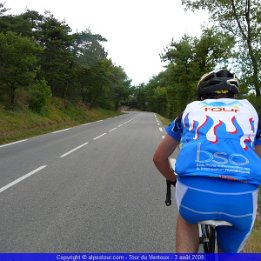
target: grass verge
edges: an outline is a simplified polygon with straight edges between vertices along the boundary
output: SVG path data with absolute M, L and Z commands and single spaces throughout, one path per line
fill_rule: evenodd
M 260 253 L 261 251 L 261 217 L 260 208 L 259 208 L 261 205 L 261 190 L 259 191 L 258 200 L 258 208 L 257 215 L 253 230 L 249 238 L 245 247 L 244 252 L 249 253 Z M 157 115 L 161 121 L 164 126 L 166 126 L 172 121 L 168 119 L 161 116 L 162 115 Z
M 0 107 L 0 144 L 5 144 L 11 142 L 57 130 L 74 126 L 85 123 L 99 120 L 118 115 L 122 113 L 103 109 L 95 109 L 89 110 L 87 106 L 81 103 L 73 103 L 59 99 L 52 99 L 48 107 L 41 115 L 33 112 L 27 109 L 21 109 L 14 111 L 7 111 Z
M 170 124 L 171 120 L 164 117 L 158 114 L 157 115 L 162 123 L 164 127 L 165 127 Z

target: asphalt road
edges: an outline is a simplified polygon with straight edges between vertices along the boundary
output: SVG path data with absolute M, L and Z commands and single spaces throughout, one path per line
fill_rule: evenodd
M 153 113 L 141 112 L 132 112 L 120 116 L 55 132 L 14 143 L 0 146 L 0 252 L 16 253 L 61 252 L 175 252 L 175 230 L 176 208 L 174 203 L 171 207 L 165 207 L 165 182 L 153 165 L 152 156 L 164 133 L 163 128 Z

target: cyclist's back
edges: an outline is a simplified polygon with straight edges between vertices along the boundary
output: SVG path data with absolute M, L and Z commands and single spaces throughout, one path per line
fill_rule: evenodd
M 154 157 L 154 162 L 163 175 L 168 178 L 169 174 L 166 169 L 164 157 L 168 154 L 163 150 L 173 151 L 178 141 L 180 141 L 180 151 L 176 163 L 176 170 L 178 177 L 176 192 L 176 198 L 180 216 L 177 225 L 177 251 L 186 252 L 195 250 L 195 232 L 196 228 L 195 224 L 201 221 L 211 219 L 228 221 L 234 225 L 230 227 L 217 227 L 219 247 L 225 252 L 240 252 L 252 229 L 256 215 L 258 188 L 261 183 L 261 160 L 254 150 L 256 146 L 261 146 L 260 131 L 258 124 L 258 116 L 252 105 L 246 100 L 237 100 L 233 98 L 237 91 L 238 83 L 233 74 L 226 70 L 220 70 L 203 76 L 198 85 L 199 100 L 188 104 L 182 115 L 176 118 L 166 129 L 168 135 L 156 151 Z M 186 248 L 187 240 L 194 241 L 194 248 Z
M 246 100 L 237 100 L 229 98 L 223 98 L 219 99 L 208 99 L 191 103 L 187 106 L 183 114 L 182 121 L 182 128 L 178 131 L 174 130 L 175 121 L 166 129 L 168 134 L 172 137 L 180 140 L 181 144 L 181 149 L 176 162 L 176 171 L 181 176 L 198 176 L 223 178 L 229 180 L 245 182 L 258 185 L 261 183 L 260 166 L 260 159 L 254 150 L 258 121 L 258 116 L 252 105 Z

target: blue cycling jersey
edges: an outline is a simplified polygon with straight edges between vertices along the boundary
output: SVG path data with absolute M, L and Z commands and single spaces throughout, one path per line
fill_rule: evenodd
M 207 99 L 203 101 L 196 101 L 187 105 L 180 120 L 176 119 L 166 128 L 167 133 L 172 137 L 181 142 L 179 154 L 177 158 L 175 171 L 182 176 L 201 176 L 216 177 L 231 180 L 245 182 L 259 186 L 261 183 L 261 160 L 254 150 L 255 145 L 261 145 L 260 132 L 258 128 L 258 116 L 256 111 L 252 105 L 246 100 L 239 100 L 226 98 L 220 99 Z

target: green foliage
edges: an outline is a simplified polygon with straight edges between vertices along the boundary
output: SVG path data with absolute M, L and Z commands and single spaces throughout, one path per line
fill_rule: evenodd
M 145 85 L 131 86 L 131 81 L 121 67 L 115 66 L 111 60 L 107 58 L 107 54 L 102 44 L 106 39 L 98 34 L 93 34 L 89 29 L 81 32 L 72 33 L 69 25 L 56 19 L 49 11 L 41 14 L 33 10 L 27 10 L 19 15 L 6 15 L 7 8 L 0 2 L 0 103 L 14 107 L 16 103 L 16 95 L 25 95 L 26 91 L 30 97 L 30 108 L 40 112 L 43 105 L 39 95 L 39 100 L 31 98 L 40 91 L 41 80 L 45 81 L 51 89 L 52 96 L 73 100 L 80 100 L 90 108 L 100 107 L 117 110 L 123 105 L 128 105 L 136 108 L 158 112 L 167 117 L 172 118 L 182 111 L 187 103 L 197 99 L 197 82 L 202 74 L 218 68 L 237 66 L 235 71 L 239 71 L 242 95 L 247 96 L 250 90 L 259 97 L 261 56 L 260 45 L 260 36 L 261 32 L 260 19 L 261 10 L 257 0 L 237 1 L 222 0 L 214 1 L 209 0 L 199 1 L 183 0 L 182 2 L 188 9 L 207 9 L 212 16 L 211 27 L 203 29 L 200 37 L 193 37 L 186 35 L 179 41 L 173 41 L 162 51 L 161 58 L 166 64 L 165 70 L 155 76 Z M 27 99 L 20 98 L 19 102 Z M 28 86 L 34 86 L 31 90 Z
M 259 114 L 260 116 L 261 114 L 261 99 L 260 97 L 256 97 L 256 96 L 252 94 L 247 97 L 247 98 L 253 105 Z
M 92 34 L 90 30 L 87 30 L 82 32 L 74 34 L 74 52 L 77 56 L 77 61 L 83 66 L 90 68 L 97 65 L 97 63 L 106 58 L 107 54 L 104 49 L 102 45 L 99 43 L 103 42 L 108 41 L 100 35 L 98 34 Z
M 188 9 L 196 10 L 201 9 L 205 9 L 209 11 L 211 19 L 212 25 L 217 30 L 234 38 L 236 44 L 234 50 L 234 63 L 240 70 L 245 79 L 244 80 L 250 89 L 254 88 L 256 96 L 260 96 L 261 80 L 261 44 L 260 40 L 261 34 L 261 9 L 260 0 L 233 1 L 229 0 L 218 0 L 214 1 L 210 0 L 182 0 L 182 4 Z
M 131 89 L 131 80 L 128 79 L 128 77 L 124 71 L 122 67 L 113 66 L 112 74 L 110 76 L 109 86 L 111 98 L 113 103 L 113 106 L 116 111 L 120 109 L 121 105 L 127 104 L 128 103 L 128 99 L 132 92 Z
M 45 79 L 51 87 L 53 96 L 66 97 L 66 93 L 68 85 L 67 84 L 70 74 L 71 65 L 73 60 L 73 55 L 71 50 L 73 43 L 73 37 L 69 34 L 71 29 L 68 25 L 63 22 L 59 22 L 52 14 L 46 13 L 39 25 L 39 30 L 36 35 L 38 38 L 37 40 L 44 49 L 44 51 L 40 58 L 41 68 L 41 77 Z
M 98 107 L 108 108 L 118 110 L 121 104 L 126 102 L 131 91 L 130 81 L 123 69 L 114 65 L 111 60 L 107 58 L 107 54 L 101 43 L 107 40 L 98 34 L 94 34 L 89 30 L 72 34 L 69 25 L 56 19 L 52 13 L 48 12 L 40 14 L 36 11 L 27 9 L 24 13 L 17 15 L 6 15 L 7 8 L 5 8 L 4 4 L 0 2 L 0 102 L 6 105 L 10 105 L 14 107 L 16 103 L 16 96 L 27 91 L 30 98 L 30 107 L 35 111 L 41 111 L 43 101 L 45 96 L 42 94 L 36 98 L 31 97 L 39 93 L 42 85 L 41 80 L 46 81 L 51 88 L 52 97 L 59 97 L 74 100 L 80 100 L 87 104 L 90 108 Z M 19 102 L 24 101 L 27 99 L 19 99 Z M 28 86 L 34 86 L 31 90 Z M 23 92 L 17 91 L 22 88 Z
M 41 48 L 29 39 L 21 36 L 16 33 L 12 32 L 2 33 L 0 31 L 0 84 L 1 88 L 0 95 L 8 92 L 9 99 L 11 107 L 15 107 L 15 93 L 17 88 L 23 87 L 27 86 L 32 83 L 35 77 L 38 70 L 37 63 L 37 59 L 36 54 L 41 52 Z
M 59 98 L 52 97 L 48 104 L 48 113 L 41 114 L 33 112 L 29 109 L 25 108 L 13 111 L 4 110 L 0 105 L 0 144 L 7 143 L 17 140 L 19 140 L 33 136 L 46 133 L 52 131 L 66 128 L 89 122 L 95 121 L 118 115 L 122 114 L 120 113 L 99 108 L 95 108 L 92 110 L 88 110 L 88 107 L 84 104 L 80 102 L 73 102 Z
M 29 108 L 34 111 L 40 113 L 41 113 L 44 108 L 47 104 L 51 96 L 51 91 L 50 87 L 45 80 L 42 80 L 33 84 L 29 91 Z
M 8 9 L 4 6 L 5 4 L 4 3 L 0 3 L 0 16 L 4 14 L 5 12 L 9 10 L 10 9 Z
M 233 39 L 225 35 L 210 29 L 205 29 L 199 38 L 184 35 L 182 39 L 178 42 L 172 41 L 169 47 L 165 48 L 164 53 L 160 55 L 162 60 L 167 63 L 166 70 L 162 72 L 157 76 L 151 79 L 149 83 L 136 91 L 137 99 L 141 97 L 145 100 L 145 106 L 138 108 L 149 110 L 160 113 L 168 118 L 173 118 L 182 111 L 183 111 L 187 103 L 197 99 L 197 82 L 203 74 L 212 70 L 216 67 L 217 64 L 226 65 L 231 54 L 230 50 L 234 43 Z
M 169 118 L 173 118 L 184 109 L 187 103 L 197 99 L 197 82 L 204 73 L 217 69 L 226 68 L 231 69 L 239 75 L 241 85 L 240 88 L 241 96 L 249 98 L 260 112 L 260 107 L 259 90 L 261 86 L 260 77 L 261 55 L 260 42 L 261 30 L 260 21 L 261 7 L 257 0 L 253 1 L 238 1 L 220 0 L 216 1 L 206 0 L 202 1 L 196 0 L 183 0 L 182 3 L 189 9 L 195 10 L 200 9 L 205 9 L 209 11 L 212 18 L 210 28 L 206 28 L 202 30 L 202 35 L 198 38 L 186 35 L 178 42 L 173 40 L 161 55 L 161 59 L 166 63 L 165 70 L 158 75 L 151 79 L 147 85 L 139 86 L 135 90 L 132 102 L 139 108 L 145 110 L 151 110 L 159 113 Z M 249 95 L 255 91 L 257 98 L 253 95 Z

